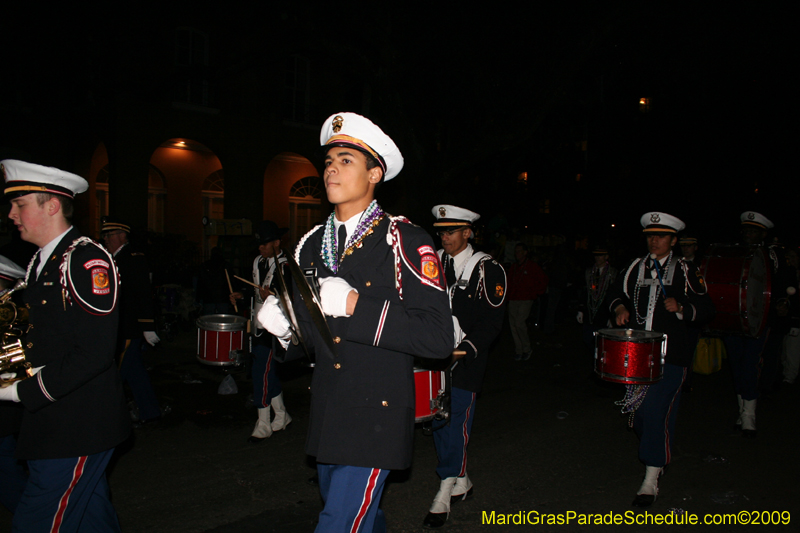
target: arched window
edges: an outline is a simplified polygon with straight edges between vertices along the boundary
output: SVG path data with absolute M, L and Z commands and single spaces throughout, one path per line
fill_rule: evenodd
M 219 169 L 206 177 L 201 192 L 203 200 L 203 214 L 210 219 L 220 219 L 224 218 L 224 178 L 223 169 Z
M 294 239 L 299 239 L 313 227 L 324 219 L 321 203 L 324 192 L 324 185 L 321 177 L 304 177 L 294 183 L 290 190 L 289 197 L 290 219 L 290 231 Z

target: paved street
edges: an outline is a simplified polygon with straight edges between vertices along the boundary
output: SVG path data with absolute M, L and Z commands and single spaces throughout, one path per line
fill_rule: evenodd
M 236 395 L 219 396 L 216 389 L 226 373 L 220 369 L 201 365 L 195 361 L 195 333 L 187 330 L 147 355 L 158 394 L 173 410 L 160 424 L 136 430 L 130 442 L 118 449 L 110 473 L 112 496 L 125 532 L 311 532 L 321 505 L 316 488 L 306 482 L 315 473 L 303 450 L 309 410 L 310 370 L 296 363 L 282 367 L 287 408 L 294 420 L 288 429 L 255 446 L 246 442 L 257 415 L 247 403 L 249 380 L 243 373 L 233 373 L 240 391 Z M 452 532 L 520 530 L 520 526 L 482 524 L 484 518 L 521 512 L 599 514 L 634 512 L 630 505 L 645 470 L 636 458 L 637 440 L 613 402 L 623 396 L 624 388 L 590 379 L 590 361 L 582 349 L 579 326 L 565 325 L 550 339 L 536 331 L 537 346 L 530 362 L 514 362 L 511 335 L 506 327 L 494 350 L 484 390 L 479 399 L 469 453 L 469 473 L 475 484 L 475 498 L 458 504 L 444 530 Z M 710 376 L 694 375 L 694 392 L 682 396 L 673 461 L 661 482 L 661 494 L 649 512 L 664 514 L 673 508 L 697 515 L 746 511 L 790 511 L 792 523 L 776 529 L 797 531 L 800 518 L 798 495 L 800 424 L 798 388 L 784 387 L 774 396 L 759 402 L 758 439 L 746 440 L 732 430 L 736 406 L 728 368 Z M 382 502 L 390 532 L 422 531 L 421 522 L 438 487 L 432 438 L 417 430 L 413 468 L 392 474 Z M 524 531 L 595 531 L 602 526 L 577 524 L 577 518 L 567 525 L 526 525 Z M 0 531 L 10 531 L 10 514 L 0 509 Z M 740 526 L 716 526 L 714 531 L 747 531 Z M 663 531 L 665 526 L 644 526 L 637 531 Z M 604 530 L 628 529 L 621 524 Z

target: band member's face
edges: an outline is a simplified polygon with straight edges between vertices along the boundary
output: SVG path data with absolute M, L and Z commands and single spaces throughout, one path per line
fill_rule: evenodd
M 528 252 L 523 247 L 519 246 L 518 245 L 515 249 L 515 257 L 518 263 L 520 263 L 524 262 L 527 257 Z
M 53 208 L 49 204 L 57 201 L 52 199 L 39 205 L 35 194 L 28 194 L 11 200 L 11 207 L 8 217 L 12 220 L 19 231 L 22 240 L 35 244 L 41 247 L 47 244 L 50 241 L 40 242 L 47 237 L 48 209 Z
M 259 251 L 261 256 L 265 258 L 271 258 L 276 256 L 279 250 L 281 240 L 277 239 L 272 241 L 259 245 Z
M 457 229 L 451 232 L 443 231 L 439 232 L 443 248 L 446 253 L 451 256 L 455 256 L 466 248 L 471 231 L 469 228 L 464 228 L 460 229 Z
M 674 246 L 677 240 L 677 237 L 670 235 L 665 235 L 651 234 L 647 236 L 647 244 L 649 253 L 656 255 L 657 259 L 661 259 L 669 254 L 671 250 Z
M 758 245 L 764 242 L 766 235 L 766 231 L 754 226 L 750 226 L 742 225 L 741 233 L 744 244 L 749 245 Z
M 127 236 L 124 231 L 112 231 L 104 234 L 103 238 L 105 246 L 112 254 L 116 252 L 127 240 Z
M 329 202 L 335 205 L 367 203 L 372 200 L 374 185 L 380 181 L 382 170 L 378 167 L 368 170 L 366 166 L 366 157 L 360 151 L 347 147 L 333 147 L 328 150 L 325 160 L 324 181 Z
M 599 267 L 604 266 L 608 259 L 608 255 L 604 254 L 602 255 L 596 255 L 594 256 L 595 264 Z
M 688 258 L 694 258 L 697 250 L 697 244 L 684 244 L 686 245 L 681 245 L 682 255 Z

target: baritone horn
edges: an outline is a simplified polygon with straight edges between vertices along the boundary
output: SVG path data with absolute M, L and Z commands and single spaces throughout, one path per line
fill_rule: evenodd
M 31 364 L 26 361 L 24 351 L 20 337 L 25 332 L 19 327 L 28 321 L 28 308 L 18 308 L 10 298 L 13 293 L 28 287 L 24 280 L 20 280 L 13 288 L 0 296 L 0 335 L 2 339 L 0 346 L 0 376 L 0 387 L 7 387 L 13 382 L 28 378 L 32 375 Z

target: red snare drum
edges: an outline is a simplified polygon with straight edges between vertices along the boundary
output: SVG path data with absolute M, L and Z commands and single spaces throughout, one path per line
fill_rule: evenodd
M 444 388 L 443 375 L 443 371 L 434 371 L 414 368 L 415 388 L 415 421 L 416 423 L 432 420 L 440 409 L 438 399 Z
M 196 323 L 198 328 L 198 341 L 197 358 L 199 362 L 209 365 L 222 366 L 233 365 L 239 363 L 239 359 L 234 352 L 243 350 L 243 340 L 247 322 L 245 318 L 234 315 L 216 314 L 199 317 Z
M 667 349 L 667 335 L 658 332 L 626 329 L 601 329 L 596 332 L 595 371 L 601 378 L 607 381 L 626 384 L 653 384 L 661 379 L 663 372 L 663 365 Z
M 708 288 L 708 293 L 714 303 L 716 310 L 716 317 L 705 327 L 709 332 L 745 335 L 759 337 L 766 326 L 771 297 L 771 270 L 767 251 L 760 247 L 713 245 L 708 256 L 702 263 L 701 270 Z

